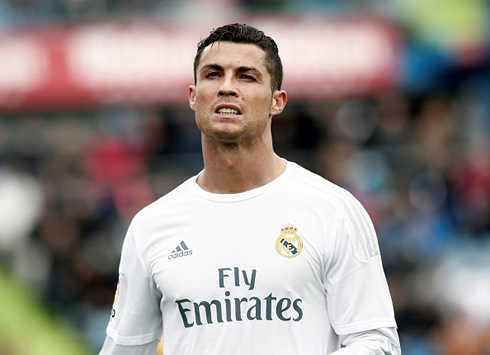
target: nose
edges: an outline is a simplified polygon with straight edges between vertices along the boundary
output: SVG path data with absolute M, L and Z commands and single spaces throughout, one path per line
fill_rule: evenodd
M 237 96 L 237 91 L 233 78 L 228 77 L 224 77 L 220 87 L 219 88 L 218 95 L 221 96 Z

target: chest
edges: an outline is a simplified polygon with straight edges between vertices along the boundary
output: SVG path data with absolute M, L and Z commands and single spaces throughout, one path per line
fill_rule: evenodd
M 271 294 L 294 299 L 308 292 L 322 292 L 324 272 L 328 266 L 330 234 L 334 232 L 325 226 L 323 217 L 306 212 L 278 206 L 274 209 L 250 209 L 246 211 L 228 206 L 220 206 L 211 214 L 181 217 L 174 219 L 171 227 L 158 230 L 159 235 L 148 253 L 148 264 L 153 279 L 166 302 L 174 302 L 180 299 L 186 299 L 198 301 L 202 299 L 209 300 L 231 297 L 246 298 L 255 297 L 264 298 Z

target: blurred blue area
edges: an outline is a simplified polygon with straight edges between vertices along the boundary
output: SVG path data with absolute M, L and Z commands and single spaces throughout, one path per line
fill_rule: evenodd
M 436 91 L 442 91 L 448 84 L 444 79 L 447 73 L 452 69 L 453 65 L 451 58 L 439 48 L 419 43 L 406 43 L 403 59 L 404 61 L 402 68 L 401 82 L 405 92 L 413 94 L 425 94 Z

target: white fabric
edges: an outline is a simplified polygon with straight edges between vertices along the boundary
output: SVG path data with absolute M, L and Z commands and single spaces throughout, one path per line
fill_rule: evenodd
M 396 328 L 379 328 L 358 333 L 354 333 L 343 336 L 341 336 L 341 343 L 344 347 L 331 355 L 401 355 L 401 349 L 399 345 L 399 340 Z
M 141 211 L 131 223 L 124 243 L 120 269 L 120 280 L 112 317 L 107 329 L 108 336 L 117 344 L 124 346 L 138 346 L 154 342 L 164 334 L 164 354 L 218 354 L 330 354 L 339 349 L 342 341 L 350 334 L 381 328 L 396 328 L 391 300 L 383 270 L 376 237 L 371 221 L 359 202 L 349 192 L 289 161 L 286 171 L 278 178 L 265 186 L 239 194 L 213 194 L 200 189 L 194 177 Z M 102 351 L 104 355 L 118 353 Z
M 99 354 L 100 355 L 116 354 L 119 355 L 155 355 L 158 347 L 159 341 L 156 340 L 152 342 L 136 346 L 131 346 L 117 345 L 111 337 L 107 336 L 104 343 L 103 348 Z

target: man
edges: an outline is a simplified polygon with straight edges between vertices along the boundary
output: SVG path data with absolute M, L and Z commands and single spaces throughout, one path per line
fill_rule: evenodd
M 275 42 L 259 30 L 246 25 L 233 24 L 218 28 L 199 44 L 194 64 L 195 85 L 189 87 L 189 102 L 202 135 L 204 168 L 198 176 L 190 179 L 140 212 L 131 223 L 123 247 L 118 288 L 102 354 L 133 355 L 154 354 L 163 333 L 165 354 L 255 354 L 320 354 L 400 354 L 399 344 L 390 296 L 372 223 L 361 205 L 346 191 L 274 153 L 271 134 L 271 118 L 283 111 L 287 101 L 286 91 L 281 90 L 282 67 Z

